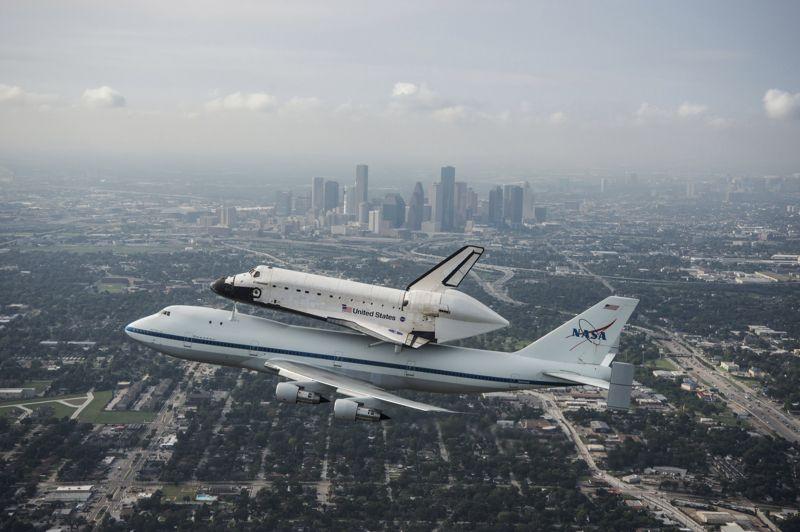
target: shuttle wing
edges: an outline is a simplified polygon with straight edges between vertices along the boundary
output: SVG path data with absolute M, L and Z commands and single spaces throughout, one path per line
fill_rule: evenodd
M 365 381 L 347 376 L 330 370 L 292 361 L 281 359 L 272 359 L 264 363 L 266 367 L 276 370 L 280 376 L 297 381 L 313 381 L 330 388 L 338 393 L 355 398 L 370 398 L 384 403 L 388 403 L 427 412 L 454 412 L 443 408 L 407 399 L 388 392 Z
M 408 285 L 406 290 L 420 290 L 441 291 L 447 288 L 455 288 L 460 284 L 484 252 L 484 248 L 470 245 L 463 247 L 445 259 L 436 266 Z
M 327 321 L 331 323 L 352 329 L 385 342 L 417 348 L 429 342 L 429 339 L 417 336 L 412 333 L 398 329 L 381 325 L 377 323 L 366 320 L 353 320 L 328 317 Z

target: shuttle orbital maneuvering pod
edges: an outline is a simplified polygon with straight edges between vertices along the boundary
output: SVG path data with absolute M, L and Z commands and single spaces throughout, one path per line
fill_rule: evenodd
M 335 393 L 344 396 L 334 400 L 334 417 L 341 420 L 379 421 L 388 418 L 384 412 L 387 407 L 400 406 L 428 412 L 450 412 L 443 408 L 402 397 L 392 390 L 405 389 L 456 394 L 529 389 L 540 387 L 587 385 L 608 390 L 608 407 L 629 408 L 634 366 L 613 361 L 622 330 L 638 303 L 636 299 L 610 296 L 519 351 L 509 353 L 430 343 L 417 350 L 396 350 L 393 345 L 347 331 L 334 331 L 288 325 L 258 317 L 222 310 L 191 306 L 171 306 L 126 326 L 125 331 L 134 340 L 163 353 L 183 359 L 277 374 L 289 381 L 277 384 L 276 397 L 281 402 L 313 404 L 327 402 Z
M 247 272 L 221 278 L 212 284 L 213 291 L 232 300 L 303 315 L 347 327 L 380 340 L 401 346 L 417 348 L 428 343 L 443 343 L 482 334 L 507 326 L 509 322 L 485 305 L 456 289 L 485 250 L 477 246 L 465 246 L 411 283 L 403 290 L 261 265 Z

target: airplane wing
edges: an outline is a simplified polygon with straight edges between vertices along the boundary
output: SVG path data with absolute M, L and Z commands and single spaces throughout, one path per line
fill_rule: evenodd
M 453 288 L 457 287 L 466 276 L 484 252 L 484 248 L 471 245 L 463 247 L 445 259 L 433 268 L 407 286 L 406 290 L 420 290 L 441 291 L 448 287 Z
M 266 367 L 276 370 L 280 376 L 297 381 L 314 381 L 332 389 L 341 394 L 356 398 L 370 398 L 383 402 L 427 412 L 455 412 L 443 408 L 407 399 L 388 392 L 367 382 L 325 369 L 298 362 L 281 359 L 272 359 L 264 363 Z
M 429 342 L 429 339 L 425 338 L 394 328 L 381 325 L 370 321 L 349 320 L 329 317 L 327 321 L 331 323 L 352 329 L 385 342 L 417 348 Z

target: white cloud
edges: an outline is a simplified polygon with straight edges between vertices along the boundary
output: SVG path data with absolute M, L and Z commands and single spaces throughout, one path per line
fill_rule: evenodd
M 400 107 L 415 110 L 420 110 L 441 109 L 448 106 L 435 92 L 431 90 L 424 84 L 416 84 L 408 82 L 398 82 L 394 84 L 391 95 L 393 103 Z
M 681 117 L 686 118 L 696 117 L 707 113 L 708 109 L 707 105 L 688 103 L 690 102 L 683 102 L 678 108 L 677 114 Z
M 800 93 L 791 93 L 777 89 L 770 89 L 764 94 L 763 101 L 765 110 L 768 117 L 774 119 L 800 119 Z
M 468 118 L 468 110 L 462 105 L 455 105 L 441 108 L 433 111 L 432 115 L 435 120 L 446 123 L 454 123 L 463 121 Z
M 0 105 L 23 106 L 38 106 L 42 109 L 46 109 L 51 104 L 58 100 L 57 96 L 49 94 L 41 94 L 27 91 L 20 87 L 0 84 Z
M 548 122 L 552 125 L 559 125 L 564 124 L 567 120 L 567 116 L 563 111 L 558 111 L 551 114 L 548 118 Z
M 293 97 L 284 103 L 281 107 L 281 112 L 298 113 L 304 113 L 318 110 L 322 106 L 322 101 L 316 97 Z
M 275 97 L 266 93 L 249 93 L 235 92 L 220 98 L 217 98 L 206 103 L 205 108 L 209 111 L 267 111 L 276 107 L 277 101 Z
M 109 86 L 102 86 L 97 88 L 85 90 L 82 96 L 82 100 L 85 105 L 92 108 L 114 108 L 123 107 L 127 104 L 125 97 Z
M 643 102 L 636 111 L 635 116 L 637 121 L 641 122 L 657 120 L 663 120 L 668 119 L 673 116 L 673 112 L 645 102 Z

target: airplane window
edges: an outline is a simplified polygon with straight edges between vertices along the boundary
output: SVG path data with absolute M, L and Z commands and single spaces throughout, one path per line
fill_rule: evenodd
M 334 298 L 333 297 L 332 293 L 331 295 L 329 295 L 330 298 Z
M 272 287 L 275 288 L 276 288 L 276 285 L 273 284 Z
M 256 278 L 260 277 L 260 271 L 255 271 L 255 273 L 253 275 L 254 278 Z
M 304 292 L 307 294 L 310 292 L 307 290 Z
M 301 292 L 301 290 L 300 289 L 296 289 L 296 292 Z
M 288 287 L 284 287 L 285 291 L 286 290 L 290 289 Z
M 318 296 L 319 296 L 323 295 L 320 293 L 315 294 Z

